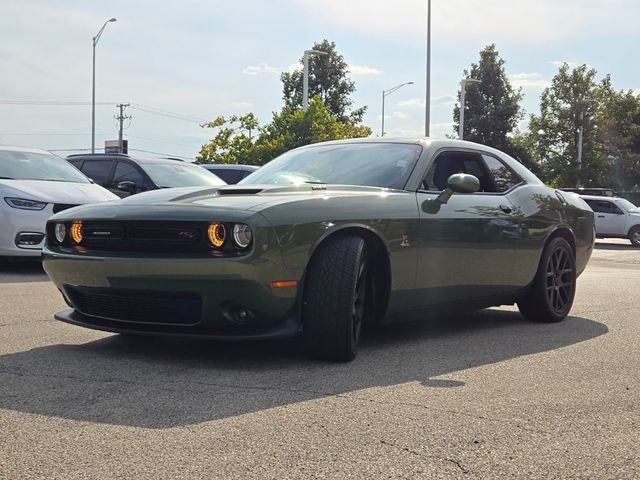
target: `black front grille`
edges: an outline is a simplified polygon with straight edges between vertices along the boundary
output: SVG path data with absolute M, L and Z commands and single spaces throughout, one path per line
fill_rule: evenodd
M 202 303 L 201 298 L 197 293 L 140 291 L 122 290 L 103 288 L 76 287 L 66 286 L 65 289 L 72 304 L 77 310 L 84 314 L 128 322 L 141 323 L 185 325 L 192 325 L 199 322 L 202 311 Z
M 54 204 L 53 208 L 53 212 L 56 213 L 60 212 L 64 210 L 78 206 L 79 205 L 71 204 Z
M 208 240 L 207 231 L 208 224 L 191 222 L 155 222 L 151 221 L 121 222 L 85 221 L 82 228 L 83 240 L 81 244 L 83 248 L 95 251 L 159 252 L 192 253 L 196 252 L 211 253 L 213 249 Z M 233 242 L 226 242 L 229 246 Z M 227 249 L 223 245 L 223 250 Z

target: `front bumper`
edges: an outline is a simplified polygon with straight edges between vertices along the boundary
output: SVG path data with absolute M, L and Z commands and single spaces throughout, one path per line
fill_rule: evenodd
M 34 233 L 44 235 L 46 222 L 49 217 L 53 215 L 53 204 L 47 204 L 43 210 L 25 210 L 12 208 L 7 205 L 4 199 L 0 198 L 0 256 L 17 257 L 40 257 L 44 243 L 44 238 L 38 245 L 24 246 L 17 246 L 16 239 L 20 233 Z
M 57 252 L 46 247 L 43 251 L 43 267 L 72 309 L 55 314 L 58 320 L 99 330 L 137 334 L 202 336 L 227 339 L 287 337 L 297 334 L 299 329 L 298 312 L 298 293 L 302 272 L 285 269 L 278 252 L 267 253 L 254 251 L 245 257 L 229 258 L 209 258 L 175 257 L 171 258 L 82 255 Z M 189 299 L 188 319 L 183 319 L 178 308 L 171 310 L 173 297 Z M 294 279 L 299 285 L 283 288 L 272 288 L 271 282 Z M 153 298 L 157 298 L 157 315 L 154 314 Z M 79 296 L 78 292 L 90 292 L 86 297 Z M 237 315 L 242 310 L 246 315 Z

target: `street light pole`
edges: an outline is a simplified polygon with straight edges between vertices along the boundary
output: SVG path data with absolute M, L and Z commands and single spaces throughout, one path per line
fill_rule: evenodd
M 308 102 L 309 76 L 309 58 L 311 54 L 320 55 L 328 55 L 328 53 L 326 52 L 315 50 L 305 50 L 303 56 L 303 100 L 302 98 L 303 105 L 303 109 L 306 110 L 308 106 Z
M 582 168 L 583 133 L 584 123 L 584 109 L 583 105 L 593 103 L 593 100 L 587 98 L 587 99 L 578 100 L 577 105 L 580 110 L 579 119 L 578 137 L 577 154 L 577 159 L 578 173 L 576 181 L 576 187 L 580 187 L 581 174 Z
M 92 71 L 92 120 L 91 143 L 91 152 L 95 154 L 95 59 L 96 47 L 97 43 L 108 23 L 117 21 L 117 18 L 111 18 L 104 23 L 102 27 L 98 32 L 93 38 L 92 44 L 93 48 Z
M 381 137 L 383 137 L 385 132 L 384 133 L 385 113 L 385 98 L 399 89 L 406 85 L 410 85 L 415 82 L 411 81 L 410 82 L 406 82 L 391 88 L 387 90 L 382 90 L 382 118 L 381 133 Z
M 464 125 L 465 103 L 465 98 L 466 94 L 465 92 L 467 83 L 481 83 L 481 81 L 479 80 L 469 78 L 461 79 L 460 85 L 461 89 L 460 99 L 459 118 L 459 139 L 462 140 L 464 133 Z
M 427 54 L 426 77 L 426 93 L 425 116 L 425 138 L 430 136 L 430 77 L 431 63 L 431 0 L 427 0 Z

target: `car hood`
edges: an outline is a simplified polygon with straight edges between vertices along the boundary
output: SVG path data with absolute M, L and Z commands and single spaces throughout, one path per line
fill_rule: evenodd
M 118 197 L 102 187 L 98 185 L 87 183 L 64 182 L 40 180 L 4 180 L 0 179 L 0 191 L 4 197 L 12 197 L 40 201 L 48 203 L 75 204 L 85 204 L 117 199 Z
M 136 219 L 172 219 L 185 221 L 202 219 L 210 216 L 214 210 L 219 220 L 246 218 L 277 205 L 336 197 L 353 196 L 377 196 L 390 195 L 401 191 L 375 187 L 303 184 L 291 186 L 263 185 L 234 185 L 206 188 L 198 187 L 176 188 L 157 190 L 127 197 L 116 204 L 93 205 L 71 209 L 58 214 L 53 218 L 60 219 L 82 218 L 131 220 Z

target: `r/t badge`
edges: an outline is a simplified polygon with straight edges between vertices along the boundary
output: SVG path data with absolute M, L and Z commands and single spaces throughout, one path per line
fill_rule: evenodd
M 407 235 L 402 235 L 402 240 L 400 244 L 401 247 L 410 247 L 410 243 Z

